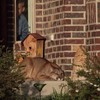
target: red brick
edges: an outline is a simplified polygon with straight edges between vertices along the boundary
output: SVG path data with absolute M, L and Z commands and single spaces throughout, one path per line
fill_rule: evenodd
M 68 38 L 71 37 L 71 33 L 62 33 L 62 37 L 64 38 Z
M 100 45 L 93 45 L 92 47 L 92 51 L 95 51 L 100 50 Z
M 59 39 L 61 36 L 61 34 L 56 34 L 56 39 Z
M 89 45 L 90 44 L 94 44 L 95 43 L 94 39 L 87 39 Z
M 67 44 L 84 44 L 84 39 L 66 39 L 65 42 Z
M 84 19 L 73 19 L 72 23 L 73 21 L 73 24 L 86 24 L 86 20 Z
M 55 43 L 57 45 L 59 45 L 59 40 L 56 40 Z
M 77 33 L 72 33 L 72 37 L 75 38 L 83 38 L 84 37 L 85 38 L 86 37 L 86 33 L 82 32 L 84 33 L 79 32 Z
M 43 9 L 46 9 L 46 5 L 44 3 L 43 5 Z
M 64 13 L 64 18 L 83 18 L 84 16 L 84 14 L 82 13 Z
M 96 25 L 95 24 L 93 25 L 89 25 L 88 28 L 90 30 L 95 30 L 96 29 Z
M 60 28 L 58 27 L 56 27 L 56 32 L 60 32 Z
M 92 32 L 91 35 L 93 37 L 99 37 L 100 35 L 100 31 L 96 31 L 98 32 Z
M 60 31 L 61 33 L 64 29 L 63 25 L 61 28 L 60 26 Z
M 48 16 L 48 21 L 51 21 L 51 16 Z
M 42 28 L 42 24 L 36 24 L 36 28 Z
M 56 54 L 54 53 L 52 53 L 52 58 L 55 58 L 56 56 Z
M 70 64 L 71 63 L 71 59 L 61 59 L 61 63 L 64 64 Z
M 59 57 L 59 53 L 56 53 L 56 58 L 58 58 Z
M 50 46 L 55 46 L 55 41 L 50 41 Z
M 53 47 L 53 52 L 55 52 L 57 48 L 58 47 Z
M 36 14 L 37 16 L 42 15 L 42 11 L 36 11 Z
M 71 19 L 64 19 L 63 21 L 62 19 L 62 24 L 71 24 Z
M 84 0 L 64 0 L 64 4 L 83 4 L 84 2 Z
M 60 5 L 63 5 L 63 0 L 60 0 Z
M 63 6 L 63 11 L 71 11 L 71 6 Z
M 96 1 L 94 0 L 87 0 L 87 2 Z
M 89 38 L 91 33 L 89 32 L 85 34 L 87 34 L 87 38 L 88 36 Z
M 62 46 L 62 51 L 64 51 L 71 50 L 71 46 Z
M 63 53 L 60 52 L 59 55 L 61 57 L 63 57 Z
M 36 33 L 43 34 L 43 30 L 36 30 Z
M 75 53 L 73 52 L 64 52 L 64 57 L 74 57 L 75 55 Z
M 36 5 L 36 9 L 42 9 L 42 5 L 41 4 L 37 4 L 39 5 Z
M 52 48 L 47 49 L 49 50 L 49 53 L 52 52 Z
M 97 24 L 95 30 L 98 29 L 100 29 L 100 24 Z
M 72 70 L 74 68 L 71 66 L 67 65 L 63 65 L 63 69 L 66 70 Z
M 87 24 L 86 27 L 86 31 L 90 30 L 89 29 Z
M 48 49 L 45 49 L 45 53 L 48 53 Z
M 64 29 L 64 31 L 83 31 L 84 29 L 84 27 L 82 26 L 65 26 Z
M 42 3 L 42 0 L 36 0 L 36 3 Z
M 85 6 L 72 6 L 72 11 L 85 11 Z
M 60 45 L 64 44 L 63 41 L 64 40 L 60 40 Z
M 44 16 L 43 21 L 47 21 L 47 17 L 45 17 Z
M 57 13 L 60 12 L 60 8 L 55 8 L 55 9 Z
M 47 44 L 48 48 L 50 46 L 50 42 L 48 42 Z
M 50 54 L 48 54 L 48 59 L 51 59 L 52 57 L 52 55 Z
M 95 38 L 95 44 L 96 44 L 100 43 L 100 38 Z
M 62 51 L 62 47 L 61 46 L 57 46 L 57 51 Z
M 42 22 L 42 18 L 40 17 L 36 17 L 36 22 Z

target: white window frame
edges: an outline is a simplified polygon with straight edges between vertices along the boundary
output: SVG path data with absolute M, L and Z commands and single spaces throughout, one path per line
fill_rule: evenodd
M 28 21 L 29 29 L 30 33 L 36 33 L 36 0 L 28 0 Z
M 29 32 L 32 33 L 36 33 L 36 17 L 34 16 L 36 16 L 35 12 L 36 14 L 36 1 L 34 0 L 28 0 L 28 18 Z M 15 17 L 15 24 L 14 28 L 15 26 L 15 30 L 14 37 L 15 35 L 14 41 L 16 42 L 17 41 L 16 38 L 16 26 L 17 28 L 16 23 L 16 1 L 18 0 L 15 0 L 15 5 L 14 3 L 15 7 L 15 15 L 14 13 Z

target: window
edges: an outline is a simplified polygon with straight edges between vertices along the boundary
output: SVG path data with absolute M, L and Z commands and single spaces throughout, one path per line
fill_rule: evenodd
M 19 41 L 22 39 L 20 38 L 25 38 L 23 36 L 25 35 L 22 36 L 22 34 L 28 35 L 26 34 L 28 34 L 28 27 L 29 29 L 28 24 L 28 0 L 23 0 L 25 1 L 20 0 L 16 0 L 16 10 L 15 8 L 16 12 L 16 30 L 15 37 L 15 41 Z
M 36 10 L 35 12 L 36 7 L 35 4 L 36 6 L 36 1 L 34 0 L 24 0 L 24 6 L 25 8 L 23 13 L 28 23 L 27 27 L 28 25 L 28 33 L 31 33 L 36 32 L 36 22 L 35 24 L 36 21 L 35 16 Z M 19 10 L 18 6 L 18 2 L 22 0 L 15 0 L 15 6 L 16 4 L 15 9 L 15 23 L 16 21 L 15 28 L 16 26 L 15 31 L 15 41 L 19 41 L 20 40 L 18 36 L 19 35 L 18 31 L 19 33 L 19 29 L 18 18 L 19 20 L 18 11 L 19 11 L 18 8 Z

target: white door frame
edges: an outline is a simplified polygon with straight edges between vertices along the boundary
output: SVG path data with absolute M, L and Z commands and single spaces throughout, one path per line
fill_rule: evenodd
M 36 33 L 36 16 L 35 18 L 36 14 L 36 1 L 34 0 L 28 0 L 28 21 L 29 29 L 30 33 Z M 14 39 L 15 43 L 17 41 L 16 38 L 16 26 L 17 28 L 16 23 L 16 0 L 15 0 L 14 4 L 15 2 L 14 6 L 15 4 L 15 15 L 14 13 L 15 17 L 15 27 L 14 25 L 15 28 Z
M 28 21 L 29 29 L 30 33 L 36 33 L 36 16 L 35 18 L 36 14 L 36 0 L 28 0 Z

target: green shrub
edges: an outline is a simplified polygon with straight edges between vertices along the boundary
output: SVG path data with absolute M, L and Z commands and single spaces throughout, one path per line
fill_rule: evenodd
M 84 68 L 86 69 L 82 69 L 77 72 L 77 74 L 79 77 L 83 77 L 86 79 L 84 80 L 78 80 L 74 81 L 69 78 L 67 80 L 69 90 L 68 91 L 70 92 L 68 92 L 71 97 L 71 100 L 100 100 L 100 58 L 97 56 L 90 56 L 87 52 L 85 53 L 87 57 L 85 62 L 84 64 Z
M 19 85 L 23 83 L 24 81 L 23 75 L 20 73 L 20 68 L 16 67 L 16 63 L 17 64 L 13 57 L 13 53 L 9 50 L 5 49 L 5 51 L 3 51 L 4 46 L 0 46 L 0 100 L 17 100 L 19 89 Z

